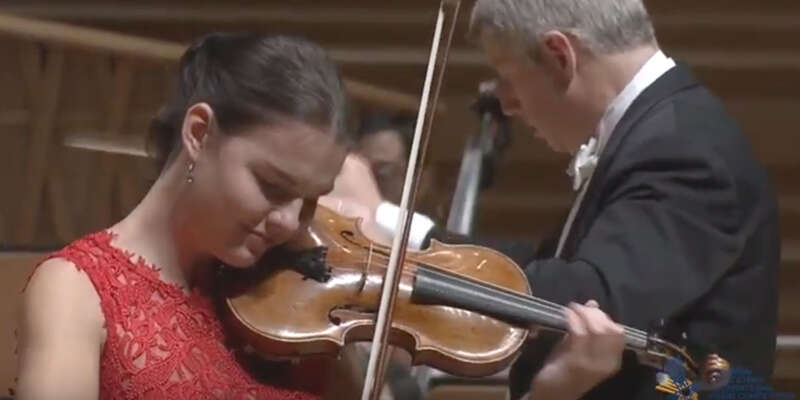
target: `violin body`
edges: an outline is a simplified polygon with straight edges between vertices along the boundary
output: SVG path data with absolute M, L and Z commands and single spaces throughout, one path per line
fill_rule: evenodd
M 288 246 L 290 257 L 265 255 L 265 261 L 249 270 L 231 271 L 223 280 L 229 289 L 224 307 L 230 327 L 258 353 L 266 358 L 290 358 L 325 355 L 336 356 L 347 343 L 372 340 L 384 275 L 390 254 L 388 248 L 373 243 L 360 232 L 357 220 L 345 218 L 320 205 L 311 224 Z M 434 241 L 426 251 L 407 253 L 404 264 L 389 335 L 389 343 L 407 350 L 412 356 L 414 364 L 427 365 L 456 375 L 478 377 L 496 373 L 509 366 L 530 331 L 478 313 L 446 306 L 414 303 L 412 297 L 416 268 L 432 266 L 528 296 L 531 291 L 523 271 L 507 257 L 490 249 L 468 245 L 448 245 Z

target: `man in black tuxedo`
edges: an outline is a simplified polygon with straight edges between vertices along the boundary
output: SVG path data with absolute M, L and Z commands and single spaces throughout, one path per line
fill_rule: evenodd
M 688 68 L 667 57 L 659 48 L 650 19 L 641 0 L 478 0 L 472 12 L 471 28 L 498 77 L 500 97 L 505 113 L 518 117 L 555 150 L 575 156 L 569 168 L 577 197 L 552 255 L 530 262 L 525 268 L 535 295 L 562 304 L 593 299 L 617 322 L 648 331 L 658 319 L 668 319 L 675 331 L 686 332 L 688 349 L 703 354 L 714 351 L 731 362 L 732 367 L 748 369 L 764 379 L 771 376 L 774 358 L 777 312 L 777 276 L 780 258 L 780 240 L 777 225 L 777 202 L 764 169 L 755 158 L 743 133 L 718 100 L 694 78 Z M 654 372 L 627 357 L 618 373 L 583 395 L 583 399 L 665 399 L 665 395 L 655 390 Z M 511 399 L 538 398 L 536 387 L 530 383 L 550 351 L 555 339 L 544 335 L 530 342 L 511 371 Z M 376 210 L 376 221 L 389 235 L 394 223 L 385 203 Z M 415 223 L 434 237 L 441 231 L 415 215 Z
M 534 261 L 525 269 L 536 295 L 561 303 L 596 298 L 601 308 L 622 324 L 647 329 L 660 318 L 668 318 L 677 330 L 687 332 L 689 348 L 700 352 L 715 351 L 729 360 L 734 367 L 746 368 L 765 378 L 771 374 L 774 355 L 777 312 L 777 278 L 780 240 L 777 225 L 777 201 L 762 167 L 756 160 L 744 135 L 720 102 L 694 78 L 688 68 L 669 59 L 659 49 L 648 14 L 641 0 L 479 0 L 472 12 L 472 27 L 498 76 L 502 90 L 499 94 L 506 112 L 520 117 L 555 149 L 575 155 L 571 166 L 577 197 L 552 258 Z M 584 396 L 588 399 L 658 399 L 652 372 L 638 367 L 635 360 L 626 360 L 621 372 Z M 530 389 L 527 383 L 547 354 L 544 337 L 530 345 L 512 369 L 511 398 L 518 398 Z

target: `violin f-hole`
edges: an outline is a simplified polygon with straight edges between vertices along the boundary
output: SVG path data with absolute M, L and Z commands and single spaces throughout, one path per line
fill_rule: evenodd
M 375 317 L 375 310 L 371 310 L 358 305 L 349 304 L 349 305 L 338 306 L 330 310 L 329 315 L 329 319 L 333 324 L 337 326 L 355 321 L 373 321 Z

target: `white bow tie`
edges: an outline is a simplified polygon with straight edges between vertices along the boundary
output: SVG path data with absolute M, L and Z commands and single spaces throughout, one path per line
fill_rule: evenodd
M 573 178 L 573 190 L 578 191 L 583 184 L 583 182 L 591 176 L 597 164 L 598 159 L 597 154 L 598 143 L 595 137 L 592 137 L 588 143 L 581 146 L 574 156 L 567 171 L 568 175 Z

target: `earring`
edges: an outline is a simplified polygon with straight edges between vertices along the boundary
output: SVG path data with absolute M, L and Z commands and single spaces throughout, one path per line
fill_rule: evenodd
M 192 174 L 194 169 L 194 164 L 192 161 L 188 166 L 187 178 L 186 179 L 188 183 L 192 183 L 193 182 L 193 178 Z

